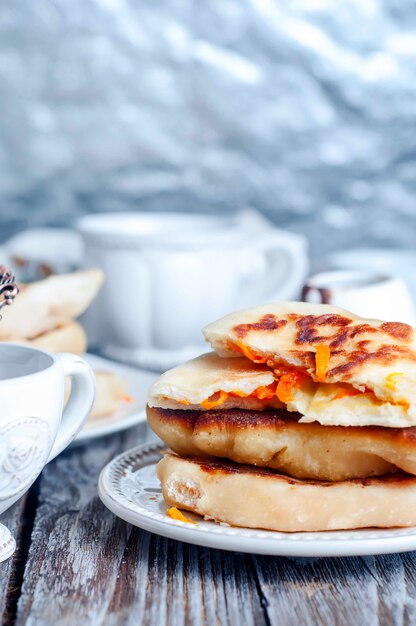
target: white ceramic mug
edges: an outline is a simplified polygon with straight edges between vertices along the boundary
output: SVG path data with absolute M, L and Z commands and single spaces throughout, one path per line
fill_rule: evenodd
M 75 355 L 63 353 L 56 355 L 30 347 L 9 343 L 0 343 L 0 513 L 6 510 L 25 493 L 40 473 L 44 466 L 68 446 L 82 427 L 90 412 L 95 397 L 95 380 L 91 368 L 83 359 Z M 0 561 L 10 556 L 14 548 L 14 541 L 5 527 L 0 525 Z M 69 375 L 72 379 L 71 395 L 64 410 L 64 381 Z
M 411 296 L 403 281 L 378 272 L 362 270 L 335 270 L 320 273 L 310 277 L 306 282 L 302 292 L 302 299 L 305 301 L 331 304 L 348 310 L 363 317 L 408 323 L 414 326 L 416 321 L 415 310 Z
M 207 323 L 233 310 L 276 299 L 285 299 L 298 296 L 306 274 L 308 260 L 303 238 L 271 227 L 260 230 L 241 223 L 237 217 L 222 217 L 206 215 L 171 213 L 91 214 L 80 220 L 78 226 L 85 243 L 86 265 L 102 267 L 106 276 L 106 281 L 96 302 L 93 326 L 99 329 L 97 338 L 105 353 L 113 357 L 144 363 L 139 357 L 146 353 L 178 351 L 193 346 L 203 346 L 201 328 Z

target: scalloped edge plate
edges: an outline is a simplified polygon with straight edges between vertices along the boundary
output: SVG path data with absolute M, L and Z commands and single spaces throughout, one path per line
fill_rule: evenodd
M 142 445 L 131 449 L 116 457 L 104 467 L 99 478 L 99 495 L 105 506 L 122 519 L 140 528 L 162 536 L 197 545 L 226 550 L 269 555 L 296 557 L 300 558 L 358 556 L 395 553 L 416 550 L 416 528 L 396 529 L 363 529 L 348 531 L 289 533 L 235 527 L 204 520 L 197 515 L 187 514 L 199 524 L 196 526 L 169 518 L 166 514 L 166 506 L 163 500 L 159 482 L 156 476 L 155 468 L 163 447 L 158 443 Z

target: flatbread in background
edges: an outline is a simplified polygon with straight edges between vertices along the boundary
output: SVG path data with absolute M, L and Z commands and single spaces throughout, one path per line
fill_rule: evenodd
M 40 281 L 23 285 L 19 294 L 16 298 L 12 307 L 5 307 L 2 312 L 3 319 L 0 324 L 0 341 L 18 337 L 22 339 L 32 339 L 56 328 L 67 324 L 84 312 L 96 295 L 104 279 L 103 271 L 96 269 L 92 269 L 72 273 L 52 276 Z
M 68 352 L 80 355 L 84 354 L 87 348 L 87 339 L 85 331 L 79 323 L 74 321 L 65 325 L 42 334 L 32 339 L 11 338 L 3 341 L 7 341 L 19 343 L 44 350 L 55 353 L 62 352 Z
M 108 416 L 113 416 L 122 405 L 126 403 L 131 402 L 131 398 L 128 393 L 127 383 L 121 379 L 119 375 L 113 372 L 98 370 L 94 370 L 96 381 L 96 398 L 89 419 L 96 419 Z
M 239 356 L 244 355 L 255 362 L 266 363 L 272 368 L 282 365 L 305 371 L 315 382 L 348 384 L 361 391 L 372 390 L 378 399 L 404 406 L 409 417 L 416 418 L 416 335 L 414 329 L 407 324 L 362 318 L 342 309 L 333 306 L 296 302 L 284 302 L 257 307 L 244 311 L 233 313 L 205 327 L 203 332 L 206 339 L 217 353 L 223 357 Z
M 131 402 L 131 398 L 128 394 L 127 383 L 121 379 L 119 375 L 113 372 L 101 370 L 94 370 L 94 374 L 96 382 L 96 395 L 92 410 L 88 420 L 100 419 L 106 417 L 113 417 L 121 406 L 126 403 Z M 70 394 L 71 386 L 71 381 L 69 377 L 65 381 L 65 405 L 67 402 Z

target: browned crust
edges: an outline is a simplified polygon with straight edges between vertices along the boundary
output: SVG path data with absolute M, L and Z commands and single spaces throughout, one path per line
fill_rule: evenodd
M 173 456 L 177 456 L 189 462 L 199 466 L 202 471 L 212 475 L 248 474 L 260 476 L 269 479 L 282 480 L 291 485 L 309 485 L 325 487 L 332 487 L 340 484 L 338 482 L 334 482 L 305 479 L 299 480 L 282 474 L 272 469 L 255 466 L 236 463 L 230 460 L 225 461 L 214 458 L 180 456 L 169 452 L 168 455 Z M 416 477 L 401 471 L 397 473 L 380 477 L 352 479 L 343 481 L 344 484 L 358 485 L 364 487 L 379 484 L 387 484 L 391 487 L 404 487 L 407 483 L 414 484 Z
M 257 426 L 268 426 L 273 425 L 277 428 L 281 428 L 288 424 L 296 423 L 302 416 L 298 413 L 291 413 L 284 409 L 276 409 L 268 411 L 251 411 L 240 409 L 212 410 L 191 410 L 171 409 L 146 406 L 147 413 L 155 415 L 160 420 L 179 424 L 188 428 L 192 428 L 197 422 L 206 426 L 221 424 L 244 428 L 251 428 Z
M 387 434 L 393 438 L 398 438 L 412 442 L 416 440 L 416 427 L 396 428 L 377 426 L 335 426 L 327 425 L 323 426 L 316 423 L 299 423 L 300 414 L 282 409 L 271 409 L 263 411 L 258 411 L 239 409 L 209 410 L 192 410 L 170 409 L 146 406 L 148 415 L 152 415 L 161 421 L 177 424 L 189 430 L 193 430 L 197 424 L 201 426 L 231 427 L 245 429 L 265 426 L 277 430 L 292 427 L 308 429 L 314 424 L 317 428 L 345 433 L 345 435 L 357 433 L 380 433 Z
M 253 323 L 241 324 L 234 327 L 234 330 L 238 338 L 243 338 L 250 332 L 254 330 L 259 331 L 264 331 L 268 332 L 277 331 L 284 327 L 288 323 L 285 319 L 278 320 L 275 315 L 271 314 L 266 314 L 257 322 Z
M 296 323 L 299 330 L 298 331 L 294 342 L 298 345 L 320 343 L 328 337 L 321 336 L 320 331 L 321 328 L 328 328 L 328 327 L 337 329 L 335 333 L 339 337 L 346 333 L 339 330 L 352 323 L 351 320 L 340 315 L 336 314 L 325 314 L 318 316 L 313 315 L 301 316 L 300 315 Z
M 316 345 L 324 343 L 330 347 L 333 364 L 328 370 L 326 375 L 328 380 L 334 378 L 347 379 L 354 370 L 369 363 L 374 363 L 382 365 L 391 365 L 400 359 L 416 364 L 416 352 L 409 346 L 413 339 L 413 328 L 406 324 L 398 322 L 383 322 L 378 326 L 374 326 L 366 322 L 356 324 L 353 319 L 334 313 L 319 315 L 301 315 L 292 313 L 280 318 L 273 314 L 265 314 L 257 322 L 236 325 L 233 329 L 238 339 L 243 339 L 252 331 L 278 332 L 290 322 L 296 324 L 296 329 L 292 354 L 297 359 L 301 361 L 301 367 L 310 368 L 314 366 L 314 351 Z
M 412 340 L 413 330 L 411 326 L 407 324 L 398 322 L 384 322 L 381 326 L 382 330 L 394 338 L 402 341 L 409 342 Z

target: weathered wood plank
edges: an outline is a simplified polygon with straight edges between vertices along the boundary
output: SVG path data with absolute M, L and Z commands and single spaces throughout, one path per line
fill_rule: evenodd
M 79 623 L 87 625 L 138 624 L 184 626 L 188 624 L 237 624 L 242 618 L 248 626 L 260 625 L 266 622 L 255 585 L 242 555 L 208 550 L 160 538 L 132 527 L 119 520 L 101 505 L 97 496 L 97 477 L 103 465 L 119 451 L 151 436 L 141 427 L 133 433 L 67 453 L 45 468 L 40 481 L 39 502 L 17 615 L 16 624 L 61 625 Z
M 122 566 L 105 621 L 110 626 L 124 625 L 132 626 L 138 623 L 148 626 L 156 624 L 163 626 L 172 626 L 230 624 L 243 624 L 250 626 L 266 624 L 254 582 L 249 578 L 243 555 L 205 549 L 165 539 L 134 529 L 130 537 L 132 543 Z
M 267 613 L 271 626 L 285 626 L 294 623 L 325 626 L 331 624 L 342 626 L 361 624 L 368 626 L 378 626 L 378 595 L 376 580 L 360 558 L 301 560 L 297 560 L 257 556 L 253 557 L 253 566 L 259 582 L 261 592 L 267 603 Z
M 379 617 L 381 626 L 399 625 L 412 626 L 416 623 L 416 552 L 411 552 L 398 555 L 376 557 L 372 559 L 365 559 L 376 576 L 379 589 Z
M 97 619 L 105 615 L 112 593 L 107 583 L 115 580 L 129 530 L 126 524 L 107 511 L 99 500 L 97 493 L 97 480 L 102 467 L 119 451 L 140 441 L 145 435 L 145 424 L 127 434 L 113 436 L 67 452 L 59 457 L 45 468 L 40 479 L 39 500 L 16 620 L 16 624 L 73 624 L 74 615 L 87 613 Z M 81 623 L 90 623 L 87 619 Z
M 0 517 L 0 522 L 9 528 L 17 542 L 17 548 L 12 558 L 0 564 L 0 616 L 3 623 L 7 623 L 9 617 L 8 613 L 10 609 L 10 602 L 12 602 L 12 597 L 19 593 L 19 580 L 20 570 L 24 565 L 21 559 L 25 557 L 25 549 L 22 543 L 22 533 L 21 535 L 23 513 L 26 501 L 26 496 L 23 496 L 18 502 Z

